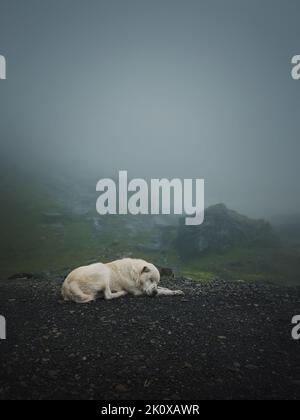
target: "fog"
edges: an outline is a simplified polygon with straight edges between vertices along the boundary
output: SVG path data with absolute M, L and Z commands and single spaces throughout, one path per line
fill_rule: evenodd
M 13 178 L 21 185 L 32 175 L 36 179 L 59 174 L 75 183 L 91 178 L 91 188 L 95 187 L 94 181 L 103 177 L 116 177 L 119 170 L 127 170 L 129 177 L 161 178 L 204 178 L 206 185 L 206 205 L 221 202 L 248 215 L 261 217 L 298 211 L 300 202 L 299 179 L 299 133 L 300 83 L 291 78 L 291 58 L 300 52 L 299 29 L 300 1 L 256 0 L 204 0 L 106 0 L 42 0 L 0 0 L 0 52 L 7 60 L 7 80 L 0 80 L 0 113 L 2 182 L 8 191 Z

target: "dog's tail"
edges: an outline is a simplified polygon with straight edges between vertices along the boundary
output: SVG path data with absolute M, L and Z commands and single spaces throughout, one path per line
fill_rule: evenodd
M 95 299 L 91 296 L 83 293 L 83 292 L 80 288 L 77 282 L 72 282 L 68 283 L 66 280 L 62 288 L 62 295 L 64 300 L 67 301 L 73 301 L 77 303 L 87 303 L 93 300 Z

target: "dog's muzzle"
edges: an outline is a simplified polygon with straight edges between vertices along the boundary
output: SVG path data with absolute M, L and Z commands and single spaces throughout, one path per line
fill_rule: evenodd
M 153 297 L 157 296 L 158 292 L 157 289 L 153 289 L 151 292 L 150 296 Z

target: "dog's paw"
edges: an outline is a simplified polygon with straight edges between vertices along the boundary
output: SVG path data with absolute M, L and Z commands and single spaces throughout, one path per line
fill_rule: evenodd
M 184 292 L 180 290 L 176 290 L 175 292 L 174 290 L 174 295 L 184 295 Z

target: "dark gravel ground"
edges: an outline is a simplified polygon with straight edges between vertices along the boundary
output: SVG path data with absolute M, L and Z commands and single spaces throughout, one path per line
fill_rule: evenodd
M 56 275 L 45 278 L 15 279 L 0 282 L 0 314 L 7 318 L 7 341 L 0 341 L 0 399 L 221 399 L 298 399 L 300 395 L 300 342 L 291 339 L 291 318 L 300 312 L 300 289 L 286 289 L 263 285 L 233 284 L 218 280 L 211 284 L 201 285 L 182 279 L 162 281 L 165 285 L 185 290 L 185 297 L 135 298 L 127 297 L 107 302 L 101 300 L 84 306 L 70 303 L 63 303 L 60 297 L 61 280 Z

